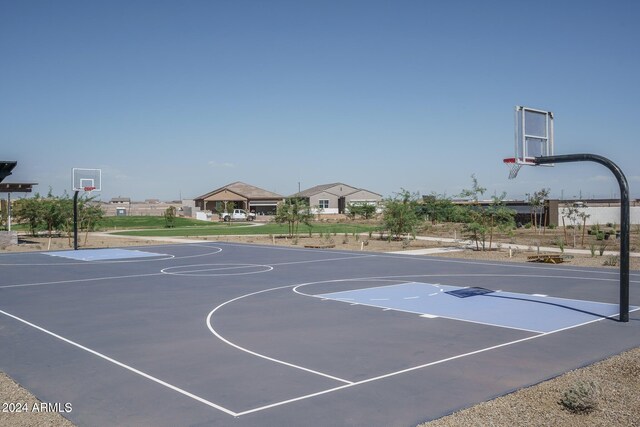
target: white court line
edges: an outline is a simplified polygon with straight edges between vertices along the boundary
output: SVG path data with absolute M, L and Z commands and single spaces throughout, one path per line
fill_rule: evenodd
M 368 256 L 400 259 L 424 262 L 446 263 L 467 264 L 485 266 L 493 266 L 522 269 L 546 270 L 559 271 L 567 271 L 602 274 L 613 275 L 619 275 L 619 270 L 614 270 L 608 271 L 604 269 L 592 269 L 586 268 L 580 269 L 556 266 L 552 267 L 537 265 L 530 265 L 508 262 L 503 263 L 482 261 L 472 261 L 461 259 L 456 259 L 441 257 L 417 257 L 413 255 L 405 255 L 382 253 L 372 253 L 368 252 Z M 237 244 L 216 241 L 215 244 L 239 247 L 247 247 L 270 250 L 295 251 L 330 253 L 354 254 L 359 252 L 338 251 L 315 249 L 308 249 L 281 247 L 267 245 Z M 640 274 L 631 271 L 629 276 L 636 276 L 640 277 Z
M 401 256 L 381 253 L 376 256 L 400 259 L 418 261 L 445 263 L 467 264 L 485 266 L 494 266 L 511 268 L 524 269 L 563 271 L 614 275 L 619 276 L 619 270 L 614 269 L 610 270 L 599 269 L 599 270 L 591 269 L 587 267 L 580 269 L 565 267 L 549 267 L 537 265 L 529 265 L 512 262 L 497 263 L 493 262 L 475 261 L 461 260 L 443 257 L 433 258 L 410 256 Z M 630 271 L 630 276 L 635 276 L 640 277 L 640 274 Z
M 331 258 L 315 260 L 296 261 L 288 262 L 270 264 L 273 266 L 277 266 L 292 265 L 299 264 L 314 263 L 332 261 L 338 261 L 355 259 L 364 258 L 370 258 L 376 255 L 355 255 L 357 256 L 343 257 L 335 258 Z
M 234 298 L 223 303 L 214 308 L 206 317 L 206 326 L 211 332 L 215 336 L 223 342 L 241 351 L 260 358 L 289 367 L 307 372 L 347 384 L 352 384 L 352 382 L 341 378 L 317 371 L 264 355 L 247 349 L 228 340 L 216 331 L 212 323 L 212 318 L 215 312 L 227 305 L 244 298 L 272 291 L 276 290 L 289 288 L 296 285 L 286 285 L 280 287 L 272 288 L 247 294 Z
M 529 329 L 512 326 L 497 324 L 453 317 L 441 315 L 438 315 L 439 318 L 489 326 L 538 334 L 545 333 L 542 331 Z M 397 308 L 390 308 L 383 305 L 377 305 L 372 303 L 356 302 L 349 305 L 359 305 L 367 307 L 371 307 L 385 310 L 386 309 L 404 313 L 415 314 L 421 316 L 425 314 L 420 311 L 415 311 Z M 310 284 L 302 284 L 294 287 L 293 292 L 307 297 L 320 298 L 324 298 L 317 295 L 305 294 L 297 289 Z M 351 281 L 351 279 L 337 279 L 330 282 Z M 416 299 L 420 297 L 405 297 L 404 300 L 411 299 Z M 341 302 L 348 302 L 335 298 L 334 301 Z M 420 283 L 422 284 L 440 287 L 429 283 Z M 365 288 L 366 290 L 371 289 L 376 289 L 381 287 L 374 287 L 370 288 Z M 441 293 L 434 293 L 429 296 L 437 296 Z M 311 284 L 320 283 L 325 283 L 325 281 L 320 282 L 310 283 Z M 398 285 L 389 285 L 389 287 L 396 286 Z M 370 301 L 374 301 L 372 298 Z
M 89 278 L 68 280 L 60 281 L 42 282 L 22 284 L 6 285 L 0 286 L 0 289 L 26 287 L 39 286 L 59 284 L 65 284 L 95 281 L 117 279 L 136 278 L 143 277 L 160 276 L 164 274 L 159 272 L 157 273 L 152 273 L 131 275 L 117 276 L 113 276 L 93 278 Z
M 255 264 L 241 264 L 219 263 L 217 264 L 203 264 L 179 266 L 168 267 L 161 270 L 161 273 L 169 275 L 193 277 L 205 277 L 228 276 L 237 276 L 263 273 L 273 271 L 273 267 L 269 265 Z M 263 268 L 263 270 L 240 272 L 218 273 L 224 271 L 236 270 L 243 269 L 248 270 L 255 267 Z M 168 270 L 172 270 L 186 269 L 192 267 L 220 267 L 218 268 L 206 268 L 191 270 L 173 272 Z M 199 273 L 204 273 L 209 272 L 206 274 L 196 274 Z
M 133 259 L 111 260 L 98 260 L 92 261 L 70 262 L 48 263 L 0 263 L 0 266 L 53 266 L 57 267 L 61 266 L 80 265 L 91 266 L 107 264 L 114 264 L 151 262 L 173 260 L 179 260 L 200 257 L 217 254 L 222 252 L 222 248 L 199 245 L 189 245 L 194 246 L 218 249 L 214 252 L 209 252 L 202 254 L 191 255 L 176 257 L 175 255 L 167 254 L 157 254 L 158 257 L 163 256 L 163 258 L 149 257 L 138 257 Z M 31 252 L 30 254 L 53 256 L 46 252 Z M 61 259 L 70 259 L 68 258 L 57 257 Z M 180 247 L 184 245 L 176 245 Z
M 463 358 L 479 354 L 501 348 L 524 342 L 538 338 L 591 323 L 600 321 L 604 319 L 596 319 L 582 324 L 569 327 L 546 333 L 539 334 L 513 341 L 481 349 L 458 355 L 432 362 L 398 371 L 393 372 L 349 384 L 326 390 L 271 404 L 249 410 L 238 412 L 236 416 L 241 416 L 261 411 L 290 403 L 307 399 L 335 391 L 353 387 L 388 378 L 410 372 Z
M 234 417 L 238 416 L 238 414 L 226 408 L 214 403 L 178 387 L 168 383 L 144 372 L 123 363 L 119 361 L 71 340 L 61 336 L 55 333 L 19 317 L 4 311 L 0 309 L 0 313 L 16 320 L 47 334 L 66 343 L 92 354 L 109 362 L 136 374 L 179 393 L 190 398 Z

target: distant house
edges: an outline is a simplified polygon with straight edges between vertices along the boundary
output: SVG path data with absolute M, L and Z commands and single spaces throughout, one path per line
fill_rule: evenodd
M 234 182 L 194 198 L 195 206 L 205 211 L 209 211 L 213 213 L 219 213 L 236 209 L 243 209 L 261 215 L 274 215 L 278 204 L 284 200 L 284 196 L 269 191 L 241 182 Z
M 342 214 L 346 213 L 348 204 L 365 204 L 378 205 L 382 199 L 381 195 L 368 190 L 354 187 L 341 183 L 330 183 L 316 186 L 294 194 L 289 197 L 305 199 L 313 209 L 315 213 L 333 214 Z
M 128 205 L 131 204 L 131 199 L 127 197 L 115 197 L 111 199 L 109 203 L 112 204 Z

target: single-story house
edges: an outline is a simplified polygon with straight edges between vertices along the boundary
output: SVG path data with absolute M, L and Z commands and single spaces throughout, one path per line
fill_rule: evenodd
M 305 199 L 313 209 L 314 213 L 333 214 L 345 214 L 349 204 L 369 204 L 377 206 L 382 200 L 382 195 L 363 189 L 354 187 L 341 183 L 330 183 L 316 186 L 294 194 L 289 197 Z
M 241 182 L 234 182 L 194 198 L 195 206 L 205 211 L 209 211 L 213 213 L 219 213 L 236 209 L 243 209 L 247 211 L 256 213 L 256 215 L 274 215 L 278 204 L 284 200 L 284 196 L 269 191 Z
M 128 197 L 114 197 L 110 199 L 109 203 L 111 204 L 126 205 L 130 205 L 131 203 L 131 199 Z

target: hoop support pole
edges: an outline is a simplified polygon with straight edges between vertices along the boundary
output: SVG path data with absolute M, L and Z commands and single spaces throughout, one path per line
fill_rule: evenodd
M 74 191 L 73 204 L 73 225 L 74 245 L 74 250 L 78 250 L 78 195 L 79 191 L 75 190 L 77 191 Z
M 620 241 L 620 305 L 619 322 L 629 322 L 629 276 L 630 260 L 629 256 L 630 244 L 630 214 L 629 191 L 628 183 L 624 174 L 617 164 L 602 156 L 591 154 L 570 154 L 568 155 L 562 155 L 538 157 L 534 159 L 535 164 L 539 165 L 555 163 L 563 163 L 583 161 L 592 161 L 603 165 L 609 169 L 614 175 L 619 183 L 620 191 L 621 213 L 620 222 L 621 226 Z

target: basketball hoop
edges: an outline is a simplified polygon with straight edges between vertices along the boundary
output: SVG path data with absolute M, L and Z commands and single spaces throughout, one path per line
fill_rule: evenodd
M 517 176 L 522 166 L 526 165 L 531 166 L 535 166 L 534 162 L 528 159 L 524 160 L 511 157 L 512 158 L 507 158 L 503 159 L 503 163 L 509 168 L 509 179 L 515 179 Z
M 95 190 L 97 188 L 93 186 L 87 186 L 83 188 L 85 192 L 91 192 Z

